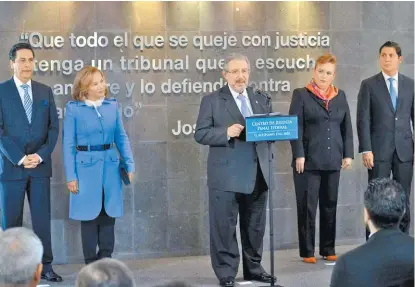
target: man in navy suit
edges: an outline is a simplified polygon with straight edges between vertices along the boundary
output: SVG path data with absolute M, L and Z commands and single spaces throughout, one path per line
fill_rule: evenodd
M 53 271 L 51 264 L 53 260 L 51 244 L 50 203 L 50 178 L 52 174 L 51 154 L 56 144 L 59 132 L 59 123 L 53 95 L 51 88 L 47 86 L 32 80 L 34 65 L 34 52 L 29 43 L 17 43 L 9 51 L 10 65 L 14 72 L 14 77 L 0 84 L 0 186 L 2 218 L 2 225 L 3 229 L 22 226 L 22 218 L 25 194 L 27 194 L 31 212 L 33 230 L 41 240 L 44 248 L 42 261 L 43 265 L 42 278 L 54 282 L 59 282 L 63 279 Z
M 388 41 L 379 48 L 379 61 L 381 68 L 381 72 L 369 78 L 362 81 L 358 96 L 357 109 L 357 130 L 359 141 L 359 150 L 362 154 L 363 164 L 368 170 L 368 181 L 377 178 L 390 177 L 392 172 L 393 179 L 400 183 L 407 193 L 408 204 L 405 215 L 399 227 L 404 233 L 409 233 L 410 223 L 410 210 L 409 201 L 413 174 L 414 144 L 411 123 L 414 124 L 414 80 L 400 73 L 399 66 L 403 59 L 401 46 L 394 42 Z M 370 236 L 367 228 L 366 233 L 366 239 Z

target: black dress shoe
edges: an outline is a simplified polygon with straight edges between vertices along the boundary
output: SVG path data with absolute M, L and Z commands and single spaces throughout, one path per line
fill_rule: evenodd
M 62 277 L 60 276 L 52 270 L 49 270 L 49 271 L 41 273 L 41 279 L 43 279 L 52 282 L 59 282 L 63 281 Z
M 229 287 L 233 287 L 234 285 L 234 279 L 230 278 L 226 278 L 224 279 L 220 279 L 220 286 Z
M 258 275 L 256 275 L 244 276 L 244 280 L 264 282 L 267 283 L 271 283 L 272 279 L 273 277 L 274 279 L 274 283 L 278 282 L 276 277 L 266 273 L 267 272 L 265 272 Z

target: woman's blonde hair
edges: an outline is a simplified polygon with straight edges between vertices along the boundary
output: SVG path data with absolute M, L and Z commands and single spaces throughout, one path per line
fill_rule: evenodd
M 321 56 L 316 60 L 316 64 L 315 66 L 316 68 L 319 64 L 323 64 L 330 63 L 336 65 L 337 61 L 335 56 L 334 55 L 330 53 L 327 53 Z
M 91 66 L 86 66 L 80 70 L 77 74 L 75 78 L 72 90 L 72 98 L 77 101 L 82 101 L 86 99 L 88 90 L 92 83 L 92 79 L 93 75 L 97 72 L 101 74 L 105 82 L 105 77 L 102 71 L 95 67 Z M 106 85 L 105 92 L 105 97 L 109 96 L 108 95 L 108 88 Z

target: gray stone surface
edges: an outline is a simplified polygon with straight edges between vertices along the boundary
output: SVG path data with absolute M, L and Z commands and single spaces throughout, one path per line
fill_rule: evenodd
M 121 259 L 129 268 L 133 272 L 136 285 L 145 287 L 158 286 L 175 281 L 185 282 L 193 286 L 198 286 L 209 287 L 218 286 L 218 281 L 211 267 L 210 256 L 175 257 L 158 259 L 144 259 L 140 260 L 126 259 L 121 255 L 115 258 Z M 302 263 L 299 257 L 297 249 L 289 249 L 287 250 L 279 250 L 274 252 L 274 273 L 277 278 L 277 283 L 285 287 L 314 287 L 329 286 L 333 266 L 325 264 L 321 257 L 317 257 L 317 264 L 308 264 Z M 42 280 L 40 284 L 48 284 L 52 287 L 70 287 L 74 286 L 77 275 L 84 265 L 82 264 L 67 264 L 54 267 L 55 271 L 63 276 L 64 281 L 59 283 L 50 283 Z M 236 278 L 237 286 L 244 286 L 255 287 L 264 286 L 264 283 L 253 281 L 244 281 L 242 271 L 242 263 L 241 261 Z M 355 242 L 354 245 L 348 245 L 338 246 L 337 251 L 339 255 L 344 253 L 357 247 L 360 242 Z M 262 263 L 266 271 L 270 273 L 270 252 L 264 252 Z
M 299 12 L 300 16 L 300 24 L 299 26 L 301 30 L 315 30 L 313 31 L 330 30 L 330 2 L 306 1 L 308 2 L 300 2 Z
M 404 58 L 401 73 L 414 77 L 414 2 L 259 2 L 178 2 L 0 2 L 0 32 L 2 53 L 0 57 L 0 79 L 5 80 L 10 77 L 8 51 L 23 32 L 40 32 L 47 37 L 61 35 L 65 38 L 65 46 L 60 49 L 36 49 L 37 60 L 55 60 L 80 59 L 89 65 L 93 59 L 113 59 L 114 71 L 104 71 L 108 82 L 120 84 L 120 92 L 115 96 L 123 107 L 134 106 L 134 117 L 123 116 L 123 123 L 131 142 L 136 164 L 135 180 L 131 186 L 124 189 L 124 216 L 116 220 L 116 238 L 114 257 L 128 259 L 199 255 L 209 254 L 208 189 L 206 185 L 206 170 L 208 147 L 199 145 L 194 141 L 193 126 L 196 122 L 201 100 L 207 92 L 162 94 L 160 86 L 168 80 L 181 82 L 186 78 L 191 81 L 214 82 L 221 78 L 220 68 L 214 68 L 206 73 L 197 70 L 194 65 L 198 59 L 218 60 L 230 52 L 246 53 L 251 61 L 251 82 L 264 82 L 270 79 L 290 82 L 290 91 L 271 91 L 273 111 L 288 113 L 293 89 L 305 86 L 312 77 L 311 70 L 259 69 L 254 66 L 257 58 L 296 58 L 309 56 L 315 58 L 326 52 L 333 52 L 338 60 L 336 85 L 345 91 L 348 99 L 353 122 L 355 158 L 352 169 L 341 173 L 337 220 L 337 245 L 355 243 L 364 240 L 362 204 L 368 173 L 363 167 L 357 144 L 356 117 L 357 94 L 362 80 L 379 72 L 378 49 L 386 40 L 394 40 L 401 44 Z M 52 239 L 55 263 L 79 263 L 83 261 L 79 222 L 68 219 L 69 201 L 62 161 L 61 134 L 53 154 L 53 173 L 51 188 Z M 274 243 L 277 250 L 298 247 L 295 193 L 292 179 L 291 148 L 288 142 L 278 142 L 274 148 L 276 162 L 273 172 Z M 142 287 L 181 277 L 198 286 L 214 286 L 217 282 L 210 267 L 209 258 L 196 258 L 130 262 Z M 327 286 L 331 268 L 320 263 L 315 266 L 301 265 L 295 251 L 278 251 L 279 259 L 277 268 L 284 286 Z M 143 56 L 147 59 L 182 58 L 189 56 L 190 66 L 188 70 L 176 72 L 142 71 L 122 71 L 118 59 L 123 56 L 130 59 Z M 116 48 L 112 42 L 106 48 L 70 48 L 68 40 L 70 33 L 89 37 L 94 31 L 111 38 L 128 33 L 129 47 Z M 282 37 L 300 34 L 330 36 L 330 47 L 295 47 L 274 49 L 276 32 Z M 225 31 L 227 36 L 235 35 L 238 40 L 237 46 L 226 49 L 219 47 L 194 48 L 192 41 L 193 36 L 223 36 Z M 55 72 L 36 72 L 35 79 L 49 85 L 73 83 L 75 73 L 68 75 Z M 158 36 L 164 37 L 165 41 L 163 48 L 148 48 L 142 51 L 131 44 L 135 36 Z M 271 46 L 245 47 L 241 44 L 242 36 L 267 35 L 271 37 Z M 80 265 L 57 266 L 64 275 L 66 284 L 72 284 Z M 169 36 L 186 36 L 190 42 L 183 48 L 169 46 Z M 71 96 L 69 92 L 64 95 L 54 95 L 57 106 L 62 109 Z M 30 210 L 26 199 L 23 219 L 25 226 L 31 227 Z M 154 83 L 157 89 L 152 93 L 144 92 L 141 80 Z M 179 121 L 186 126 L 186 134 L 172 135 Z M 126 98 L 126 82 L 136 84 L 131 98 Z M 263 242 L 265 250 L 269 250 L 269 226 Z M 317 219 L 316 241 L 318 242 L 319 223 Z
M 336 2 L 330 2 L 330 29 L 341 30 L 352 30 L 361 28 L 362 18 L 362 2 L 352 2 L 338 1 Z

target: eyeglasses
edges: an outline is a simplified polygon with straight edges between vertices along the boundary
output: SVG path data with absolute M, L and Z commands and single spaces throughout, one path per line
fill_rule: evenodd
M 228 71 L 227 73 L 229 73 L 233 75 L 236 75 L 240 73 L 243 75 L 249 74 L 249 69 L 245 69 L 239 70 L 235 69 L 235 70 Z

